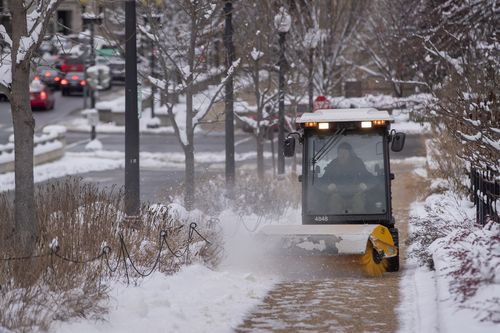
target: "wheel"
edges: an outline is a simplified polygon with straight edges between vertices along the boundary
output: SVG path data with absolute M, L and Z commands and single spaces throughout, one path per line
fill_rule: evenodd
M 63 97 L 64 96 L 67 96 L 68 95 L 68 91 L 63 89 L 61 93 Z
M 388 263 L 388 259 L 382 258 L 374 248 L 371 241 L 368 240 L 365 252 L 366 253 L 360 257 L 360 263 L 365 274 L 371 277 L 378 277 L 382 276 L 387 269 Z
M 397 256 L 389 258 L 387 258 L 388 265 L 387 270 L 389 272 L 395 272 L 399 271 L 399 265 L 400 267 L 399 260 L 400 255 L 399 257 L 400 252 L 399 247 L 399 240 L 398 229 L 396 228 L 389 228 L 390 232 L 394 242 L 398 250 L 398 252 Z

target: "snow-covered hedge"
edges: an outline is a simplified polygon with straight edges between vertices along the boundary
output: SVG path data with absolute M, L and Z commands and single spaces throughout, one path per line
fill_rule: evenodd
M 426 265 L 435 270 L 438 292 L 438 302 L 450 302 L 454 305 L 448 311 L 468 310 L 475 314 L 476 319 L 500 324 L 500 227 L 498 223 L 491 222 L 483 226 L 475 224 L 475 210 L 471 202 L 448 190 L 439 194 L 432 194 L 422 203 L 415 203 L 412 208 L 410 221 L 409 248 L 408 254 L 411 259 L 415 259 L 421 265 Z

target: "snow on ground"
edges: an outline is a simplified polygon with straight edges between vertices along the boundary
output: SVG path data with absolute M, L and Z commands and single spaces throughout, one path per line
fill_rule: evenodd
M 274 284 L 275 280 L 271 277 L 257 276 L 251 273 L 243 273 L 226 271 L 214 271 L 200 265 L 196 264 L 184 268 L 175 275 L 167 276 L 157 272 L 142 282 L 140 286 L 117 284 L 111 286 L 111 293 L 110 312 L 103 321 L 97 322 L 87 320 L 65 323 L 57 322 L 51 330 L 58 333 L 70 332 L 75 333 L 93 333 L 104 332 L 108 333 L 145 332 L 193 332 L 232 332 L 235 327 L 242 322 L 244 315 L 256 306 Z
M 34 171 L 35 182 L 38 183 L 51 179 L 80 174 L 95 171 L 101 171 L 122 168 L 125 166 L 125 156 L 124 152 L 115 151 L 97 150 L 93 151 L 94 148 L 99 148 L 99 141 L 93 141 L 88 147 L 89 151 L 80 153 L 70 152 L 66 152 L 64 157 L 57 161 L 35 166 Z M 140 154 L 140 166 L 146 168 L 166 168 L 183 170 L 185 158 L 183 153 L 156 153 L 144 152 Z M 226 153 L 222 152 L 213 152 L 197 153 L 195 156 L 195 163 L 215 164 L 224 162 Z M 0 174 L 0 192 L 2 192 L 14 189 L 14 172 Z M 235 154 L 235 160 L 240 162 L 251 159 L 256 158 L 256 152 Z M 271 158 L 271 153 L 265 153 L 264 158 Z
M 106 159 L 79 153 L 69 153 L 67 152 L 63 158 L 57 161 L 37 166 L 34 169 L 34 178 L 36 183 L 45 181 L 51 179 L 58 178 L 70 175 L 75 175 L 92 171 L 100 171 L 119 168 L 125 163 L 122 160 Z M 8 173 L 0 174 L 0 192 L 11 190 L 15 189 L 14 172 L 10 172 Z
M 111 287 L 110 311 L 103 321 L 83 320 L 55 323 L 50 330 L 59 333 L 67 332 L 78 333 L 121 332 L 188 332 L 192 333 L 205 332 L 232 332 L 243 320 L 246 314 L 259 304 L 273 286 L 280 281 L 279 277 L 264 269 L 255 269 L 263 256 L 263 250 L 255 239 L 255 231 L 262 225 L 270 223 L 257 215 L 243 216 L 228 210 L 220 215 L 220 227 L 225 239 L 225 258 L 217 270 L 212 270 L 197 264 L 185 267 L 179 272 L 171 276 L 156 273 L 145 279 L 137 286 L 114 283 Z M 297 221 L 301 218 L 297 210 L 289 210 L 283 218 L 295 217 Z
M 426 198 L 425 202 L 417 202 L 412 205 L 410 215 L 410 238 L 417 236 L 408 250 L 410 256 L 406 264 L 406 270 L 400 284 L 402 295 L 402 301 L 399 311 L 402 325 L 399 332 L 431 333 L 436 332 L 474 332 L 491 333 L 500 331 L 500 245 L 498 241 L 500 234 L 500 227 L 497 223 L 484 227 L 474 225 L 475 209 L 471 202 L 450 191 L 446 191 L 440 194 L 433 194 Z M 417 253 L 423 253 L 433 259 L 434 271 L 423 265 L 421 256 L 417 257 Z M 428 237 L 437 237 L 432 234 L 438 234 L 437 238 L 428 247 Z M 446 185 L 446 182 L 439 181 L 440 186 Z M 462 294 L 466 289 L 467 295 Z

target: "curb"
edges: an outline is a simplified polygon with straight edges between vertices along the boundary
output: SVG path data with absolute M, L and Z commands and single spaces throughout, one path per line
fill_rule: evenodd
M 63 157 L 65 153 L 66 142 L 65 137 L 65 133 L 61 131 L 62 132 L 49 132 L 41 137 L 37 141 L 37 137 L 34 138 L 34 166 L 54 161 Z M 0 156 L 1 160 L 7 160 L 0 163 L 0 174 L 15 171 L 14 150 L 14 142 L 10 142 L 3 147 L 0 147 Z

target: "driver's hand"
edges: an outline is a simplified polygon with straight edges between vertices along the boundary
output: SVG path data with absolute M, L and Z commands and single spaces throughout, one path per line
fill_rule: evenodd
M 365 191 L 367 189 L 367 185 L 365 183 L 361 183 L 360 182 L 359 187 L 362 191 Z
M 336 186 L 334 183 L 332 183 L 328 185 L 328 190 L 331 191 L 335 191 L 337 187 Z

